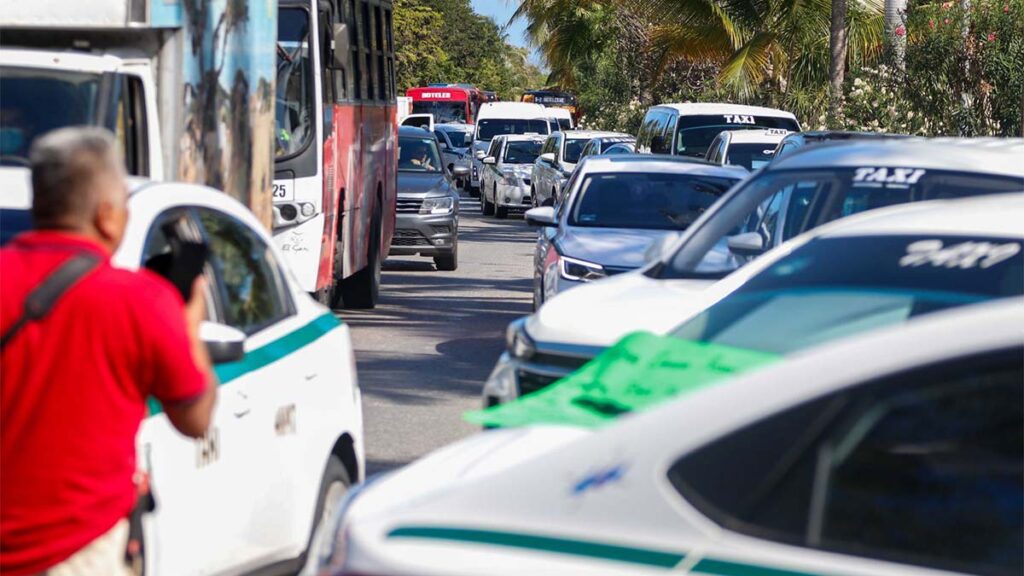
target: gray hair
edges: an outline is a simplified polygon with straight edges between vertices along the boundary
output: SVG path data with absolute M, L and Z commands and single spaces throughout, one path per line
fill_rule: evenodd
M 65 226 L 72 223 L 82 223 L 92 218 L 101 200 L 101 195 L 92 189 L 93 181 L 97 173 L 119 168 L 118 145 L 112 133 L 104 128 L 80 126 L 63 128 L 50 132 L 35 140 L 29 154 L 33 195 L 32 215 L 35 225 L 40 228 Z

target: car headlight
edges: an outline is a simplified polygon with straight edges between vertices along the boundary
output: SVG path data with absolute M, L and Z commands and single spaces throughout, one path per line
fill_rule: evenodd
M 502 180 L 503 184 L 507 185 L 514 186 L 518 185 L 518 178 L 515 172 L 507 171 L 503 172 L 503 176 Z
M 526 318 L 521 318 L 510 323 L 506 331 L 506 346 L 509 353 L 513 358 L 522 359 L 527 359 L 533 356 L 536 351 L 535 344 L 526 331 L 525 326 Z
M 435 198 L 426 198 L 421 206 L 420 214 L 446 214 L 452 212 L 454 205 L 454 199 L 451 197 L 439 197 Z
M 569 280 L 586 282 L 596 280 L 607 277 L 607 273 L 601 265 L 564 256 L 559 257 L 560 273 L 563 278 Z

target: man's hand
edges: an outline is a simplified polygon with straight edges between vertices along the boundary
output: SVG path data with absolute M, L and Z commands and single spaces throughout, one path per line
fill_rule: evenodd
M 192 285 L 191 298 L 185 305 L 185 319 L 192 352 L 192 358 L 198 368 L 207 378 L 207 389 L 202 395 L 189 401 L 165 406 L 165 410 L 172 424 L 183 434 L 196 438 L 204 436 L 209 428 L 216 397 L 216 382 L 208 352 L 199 335 L 199 325 L 206 317 L 206 282 L 201 274 Z

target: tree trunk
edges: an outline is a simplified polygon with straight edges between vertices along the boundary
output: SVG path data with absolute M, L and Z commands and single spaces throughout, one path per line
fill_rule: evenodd
M 838 116 L 844 84 L 848 41 L 846 24 L 847 10 L 847 0 L 831 0 L 830 53 L 830 114 L 833 119 Z

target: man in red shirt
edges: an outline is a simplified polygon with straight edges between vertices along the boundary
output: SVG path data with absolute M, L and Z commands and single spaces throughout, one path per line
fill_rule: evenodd
M 127 519 L 136 501 L 136 437 L 150 395 L 161 401 L 172 424 L 186 436 L 201 437 L 208 429 L 215 397 L 214 379 L 207 353 L 198 336 L 198 325 L 205 313 L 204 290 L 199 279 L 187 304 L 169 282 L 148 271 L 132 272 L 111 267 L 110 256 L 120 245 L 127 221 L 127 186 L 116 144 L 109 133 L 98 129 L 69 127 L 40 138 L 31 149 L 34 231 L 20 235 L 0 252 L 0 329 L 5 334 L 24 313 L 26 297 L 72 256 L 93 254 L 100 263 L 65 291 L 43 318 L 28 322 L 3 342 L 0 384 L 0 571 L 3 575 L 126 574 Z

